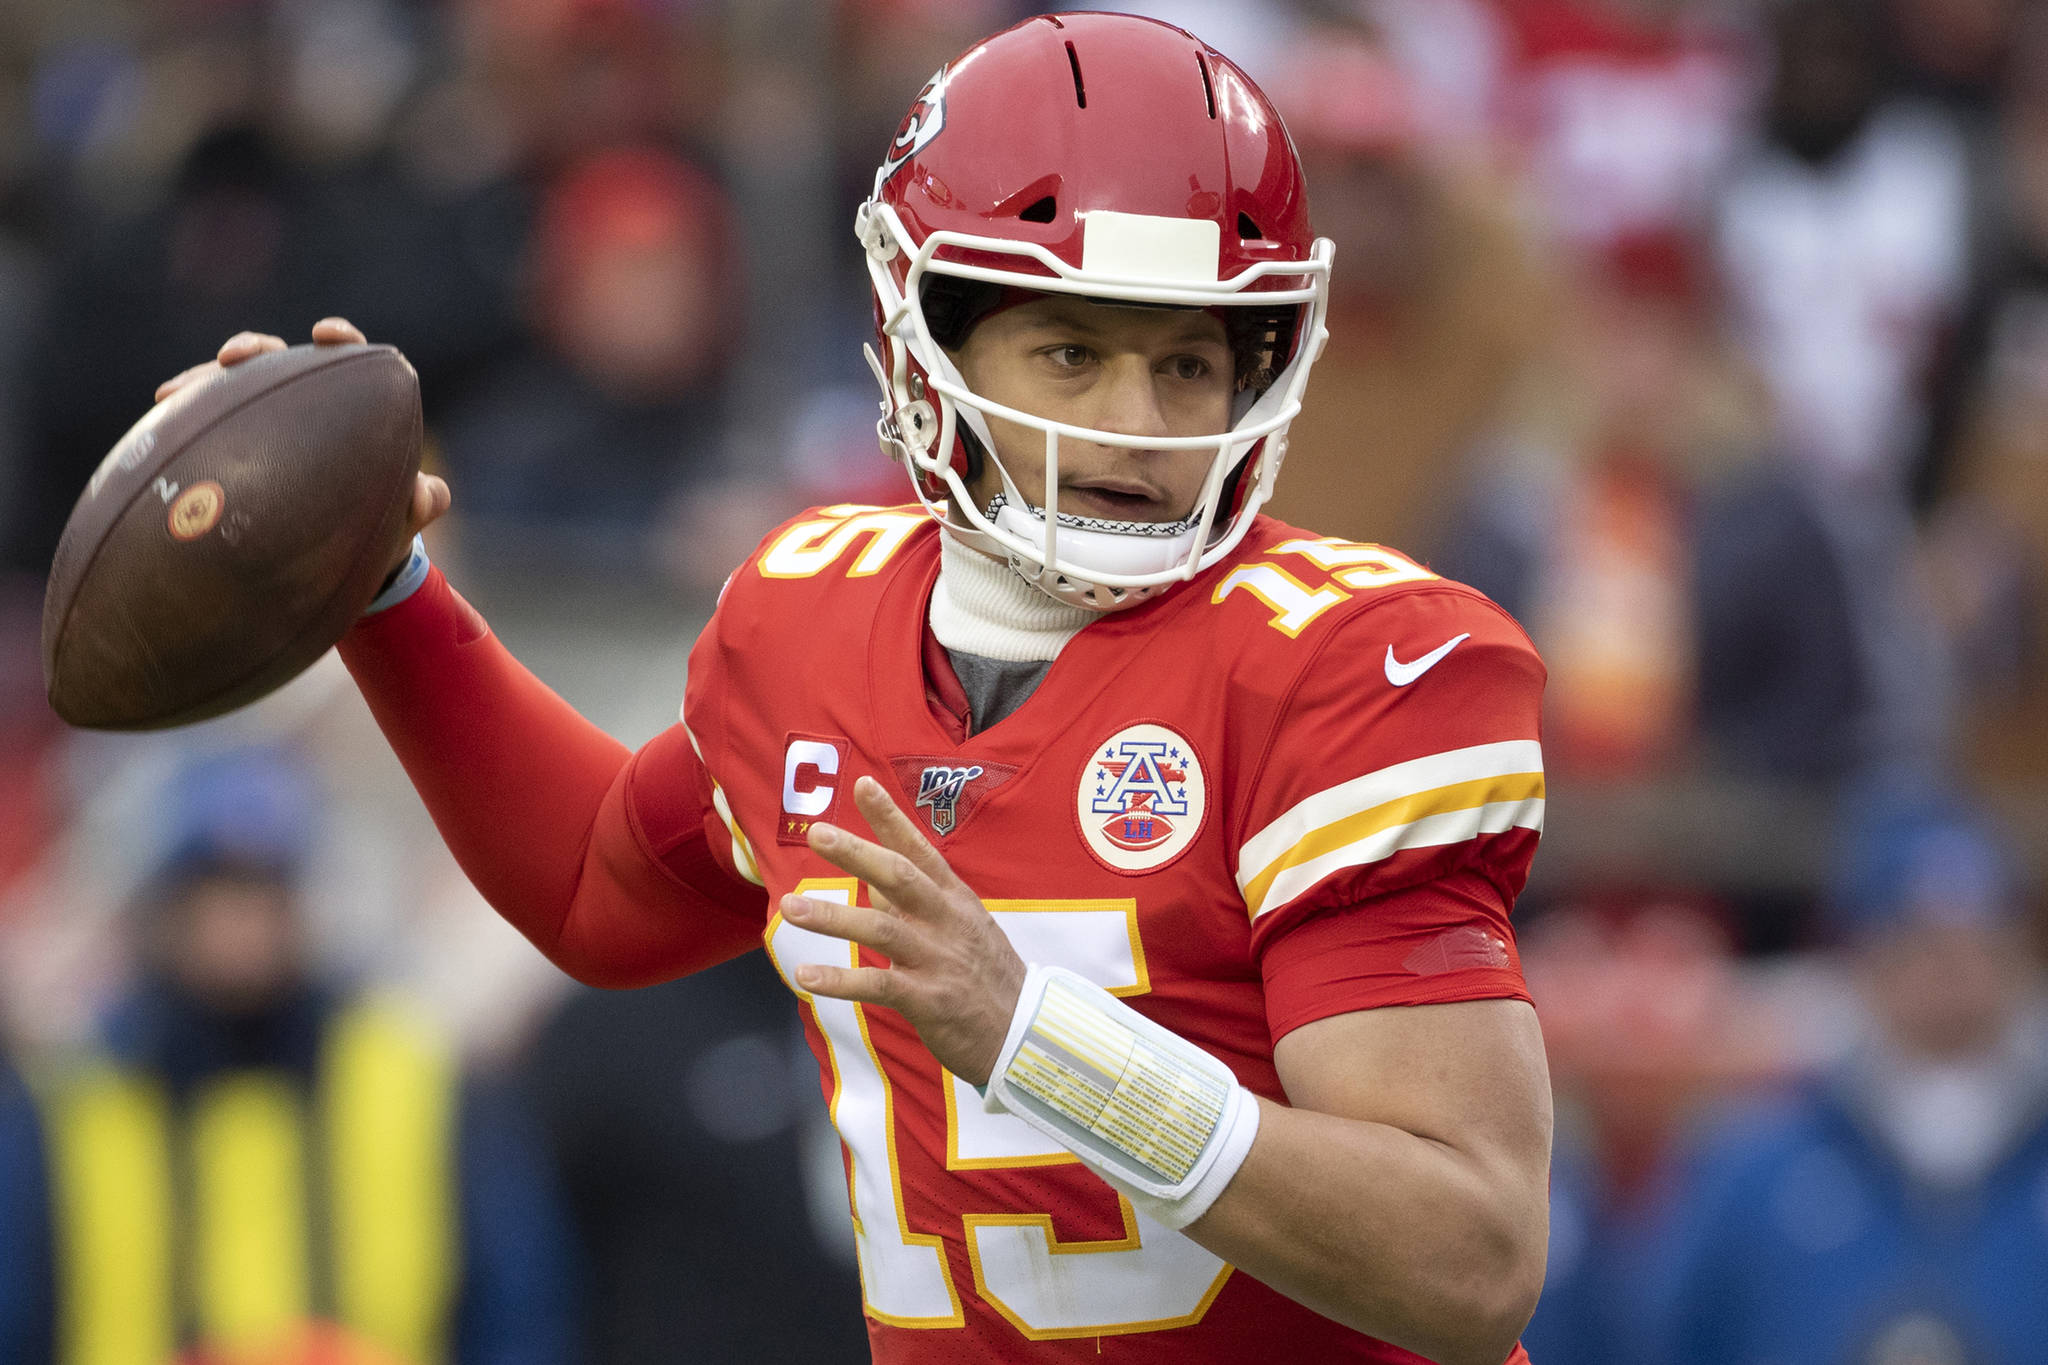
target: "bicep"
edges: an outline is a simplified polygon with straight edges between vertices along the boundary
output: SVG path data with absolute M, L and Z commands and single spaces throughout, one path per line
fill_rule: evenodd
M 673 726 L 640 750 L 620 773 L 600 805 L 585 854 L 584 871 L 556 940 L 541 945 L 551 958 L 587 984 L 628 988 L 653 984 L 704 969 L 758 946 L 766 917 L 765 892 L 724 862 L 709 831 L 724 828 L 712 809 L 709 780 L 680 726 Z
M 1275 1047 L 1275 1063 L 1290 1103 L 1298 1108 L 1391 1126 L 1450 1148 L 1539 1199 L 1546 1195 L 1552 1124 L 1551 1095 L 1542 1037 L 1534 1009 L 1522 1000 L 1492 999 L 1352 1011 L 1314 1021 L 1288 1032 Z

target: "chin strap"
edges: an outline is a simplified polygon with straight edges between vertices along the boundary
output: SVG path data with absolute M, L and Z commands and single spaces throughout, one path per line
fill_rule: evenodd
M 1186 562 L 1193 549 L 1200 525 L 1199 517 L 1168 523 L 1132 522 L 1092 518 L 1062 512 L 1057 514 L 1060 559 L 1086 573 L 1122 575 L 1164 572 Z M 1044 538 L 1045 514 L 1043 510 L 998 494 L 990 503 L 985 515 L 999 529 L 1034 542 Z M 1036 563 L 1022 573 L 1036 583 Z M 1058 575 L 1053 566 L 1043 566 L 1048 577 Z

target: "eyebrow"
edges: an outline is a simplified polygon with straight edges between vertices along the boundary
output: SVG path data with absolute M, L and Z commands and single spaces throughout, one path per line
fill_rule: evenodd
M 1035 330 L 1058 330 L 1079 333 L 1090 338 L 1100 338 L 1106 330 L 1094 320 L 1095 310 L 1106 305 L 1059 299 L 1051 310 L 1033 314 L 1024 325 Z M 1228 337 L 1214 335 L 1204 324 L 1204 319 L 1211 316 L 1202 310 L 1174 308 L 1167 311 L 1181 315 L 1182 326 L 1174 336 L 1175 344 L 1201 342 L 1228 346 Z

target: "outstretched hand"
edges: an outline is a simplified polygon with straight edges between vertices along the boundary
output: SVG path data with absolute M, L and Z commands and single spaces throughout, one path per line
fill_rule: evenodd
M 952 1073 L 975 1085 L 985 1084 L 1000 1053 L 1026 974 L 1026 965 L 988 911 L 874 777 L 864 775 L 854 786 L 854 802 L 881 842 L 873 842 L 822 821 L 811 825 L 807 841 L 814 852 L 867 885 L 872 906 L 847 905 L 790 894 L 778 906 L 785 920 L 806 929 L 866 946 L 889 959 L 889 967 L 842 967 L 808 964 L 795 969 L 796 984 L 812 994 L 879 1005 L 898 1011 L 911 1023 L 934 1056 Z
M 258 355 L 286 349 L 288 344 L 278 336 L 248 331 L 237 333 L 221 346 L 214 360 L 190 367 L 159 385 L 155 392 L 155 401 L 161 402 L 193 384 L 201 383 Z M 448 512 L 453 498 L 447 482 L 436 476 L 423 473 L 416 475 L 403 536 L 403 550 L 393 570 L 403 565 L 410 552 L 411 538 Z M 310 337 L 316 345 L 365 344 L 366 336 L 353 324 L 343 318 L 331 317 L 315 322 Z

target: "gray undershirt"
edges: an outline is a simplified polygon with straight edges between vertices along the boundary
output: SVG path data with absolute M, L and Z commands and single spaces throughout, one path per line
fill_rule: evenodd
M 948 648 L 947 653 L 970 706 L 970 733 L 980 733 L 1007 717 L 1026 701 L 1044 679 L 1052 664 L 1051 660 L 1006 661 Z

